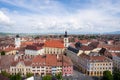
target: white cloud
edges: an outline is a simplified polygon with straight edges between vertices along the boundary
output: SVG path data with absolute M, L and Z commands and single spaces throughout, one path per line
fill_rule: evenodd
M 1 11 L 0 12 L 0 25 L 2 25 L 9 26 L 13 24 L 13 21 L 6 15 Z
M 7 16 L 2 12 L 2 16 L 3 15 L 5 16 L 1 18 L 0 21 L 2 20 L 4 22 L 11 23 L 11 22 L 13 19 L 16 23 L 11 27 L 13 27 L 11 31 L 12 32 L 50 32 L 62 32 L 67 29 L 68 30 L 72 32 L 82 32 L 80 31 L 87 32 L 99 32 L 114 31 L 120 29 L 120 16 L 117 14 L 120 13 L 119 5 L 120 1 L 116 0 L 117 2 L 116 1 L 113 5 L 112 0 L 105 0 L 107 1 L 99 0 L 91 0 L 92 2 L 87 6 L 86 4 L 86 8 L 80 9 L 82 8 L 76 7 L 76 10 L 72 12 L 73 11 L 68 11 L 64 5 L 56 1 L 45 0 L 45 1 L 34 0 L 30 0 L 27 4 L 25 0 L 17 1 L 19 0 L 10 1 L 6 0 L 2 0 L 5 2 L 11 4 L 15 6 L 24 8 L 30 10 L 35 11 L 35 13 L 28 13 L 24 15 L 16 11 L 11 12 L 9 11 L 6 13 L 9 14 L 9 17 Z M 41 14 L 38 12 L 42 12 L 46 14 Z M 91 4 L 91 7 L 89 7 L 90 6 Z

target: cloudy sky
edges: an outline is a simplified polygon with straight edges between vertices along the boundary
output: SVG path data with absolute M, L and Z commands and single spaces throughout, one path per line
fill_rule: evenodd
M 120 0 L 0 0 L 0 32 L 25 33 L 62 33 L 66 30 L 71 33 L 79 33 L 84 32 L 82 33 L 88 32 L 92 33 L 94 32 L 101 33 L 106 32 L 119 31 L 120 29 Z

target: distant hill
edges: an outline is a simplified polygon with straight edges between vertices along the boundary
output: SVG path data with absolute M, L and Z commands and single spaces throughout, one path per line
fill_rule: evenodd
M 115 31 L 113 32 L 109 32 L 104 34 L 120 34 L 120 31 Z

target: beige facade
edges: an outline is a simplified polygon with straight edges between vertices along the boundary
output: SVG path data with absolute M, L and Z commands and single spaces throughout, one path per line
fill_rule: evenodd
M 64 50 L 64 48 L 56 48 L 48 47 L 44 47 L 45 54 L 62 54 Z
M 11 50 L 9 51 L 8 51 L 4 54 L 7 55 L 15 55 L 17 51 L 18 50 Z
M 90 76 L 103 76 L 103 72 L 107 70 L 108 70 L 112 73 L 113 68 L 113 64 L 112 60 L 109 59 L 103 56 L 88 56 L 87 54 L 87 57 L 84 53 L 84 55 L 80 55 L 80 59 L 79 60 L 80 64 L 80 68 L 82 72 Z
M 77 56 L 78 56 L 83 53 L 87 54 L 87 55 L 92 51 L 90 50 L 85 50 L 87 51 L 79 50 L 78 54 L 77 52 Z
M 27 63 L 23 61 L 18 62 L 16 65 L 11 65 L 10 68 L 10 73 L 13 74 L 21 73 L 22 76 L 24 76 L 28 73 L 29 73 L 33 72 L 31 70 L 31 66 L 29 65 L 25 65 L 29 63 L 30 62 Z
M 103 72 L 107 70 L 109 70 L 112 74 L 112 63 L 111 62 L 109 63 L 103 62 L 100 62 L 96 63 L 90 63 L 89 68 L 87 65 L 88 69 L 83 67 L 80 67 L 82 72 L 90 76 L 103 76 Z

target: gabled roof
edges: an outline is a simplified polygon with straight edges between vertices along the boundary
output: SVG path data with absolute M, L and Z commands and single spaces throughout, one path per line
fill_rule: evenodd
M 33 50 L 39 50 L 43 48 L 36 45 L 28 45 L 27 44 L 26 49 Z
M 111 61 L 112 62 L 111 60 L 104 56 L 99 56 L 101 55 L 95 56 L 93 56 L 87 55 L 83 53 L 83 54 L 80 55 L 80 57 L 87 60 L 91 62 L 107 62 Z
M 22 60 L 20 61 L 13 61 L 11 65 L 12 66 L 18 66 L 16 65 L 21 64 L 27 66 L 31 66 L 32 61 L 31 63 L 31 61 L 26 61 Z
M 0 67 L 4 69 L 8 69 L 14 60 L 14 55 L 3 55 L 2 57 L 1 55 L 0 63 Z
M 85 51 L 93 50 L 93 48 L 89 46 L 87 46 L 81 45 L 83 46 L 79 49 Z
M 4 50 L 3 51 L 7 52 L 11 51 L 16 50 L 15 47 L 9 47 Z
M 32 66 L 46 66 L 44 65 L 49 66 L 62 66 L 62 55 L 59 55 L 58 59 L 57 56 L 58 55 L 52 54 L 48 54 L 44 55 L 38 55 L 35 57 L 34 58 L 32 61 Z M 67 57 L 63 55 L 63 64 L 64 66 L 71 65 L 72 65 L 72 64 L 71 60 Z

